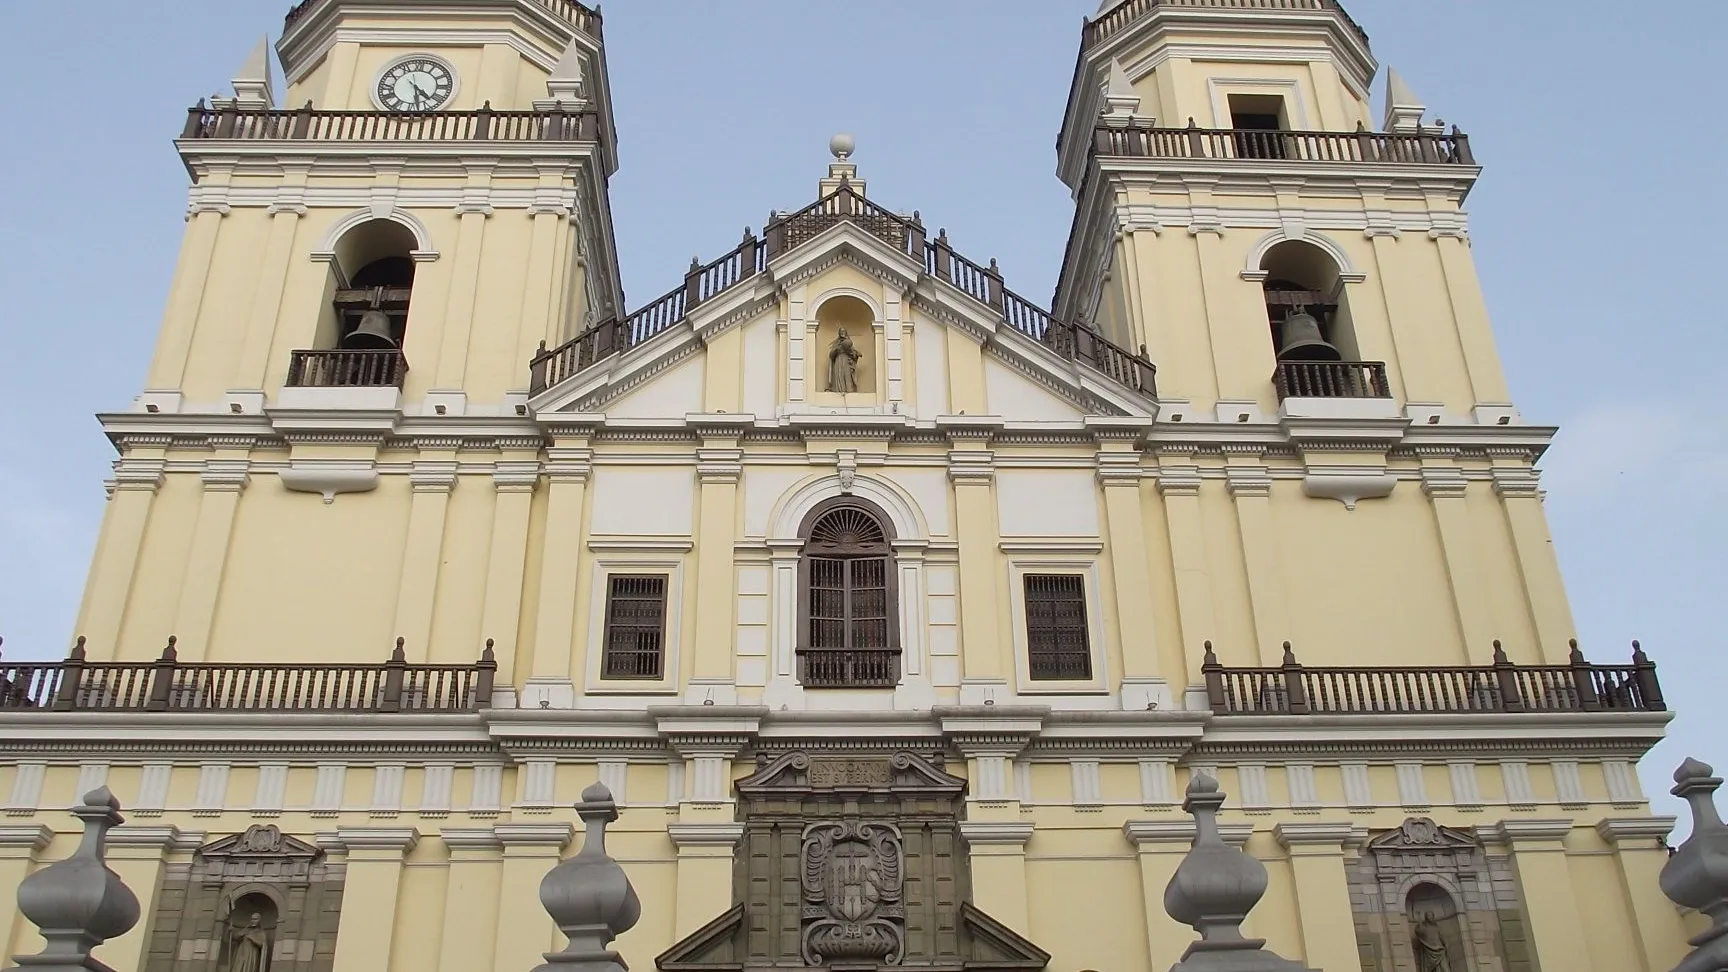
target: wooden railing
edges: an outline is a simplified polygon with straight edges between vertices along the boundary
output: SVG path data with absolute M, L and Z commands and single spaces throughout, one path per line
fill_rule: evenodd
M 898 685 L 900 678 L 900 653 L 898 649 L 828 649 L 798 648 L 800 683 L 809 688 L 891 688 Z
M 602 31 L 602 19 L 600 11 L 589 8 L 573 0 L 533 0 L 540 6 L 554 13 L 579 30 L 596 38 L 600 38 Z M 303 0 L 286 14 L 284 26 L 285 33 L 303 18 L 319 0 Z
M 759 240 L 748 231 L 739 247 L 706 266 L 694 260 L 683 285 L 619 321 L 607 321 L 586 330 L 559 347 L 550 349 L 542 345 L 530 363 L 530 393 L 537 393 L 576 374 L 599 361 L 643 343 L 684 320 L 690 310 L 766 270 L 769 261 L 809 241 L 843 221 L 853 222 L 897 250 L 921 262 L 926 273 L 946 282 L 1000 314 L 1007 325 L 1071 359 L 1084 362 L 1135 391 L 1155 398 L 1155 368 L 1142 350 L 1138 355 L 1116 346 L 1086 326 L 1059 322 L 1048 312 L 1005 288 L 1002 274 L 994 259 L 986 268 L 956 253 L 943 230 L 931 241 L 917 213 L 909 220 L 868 201 L 846 184 L 800 211 L 775 217 Z
M 1095 128 L 1093 150 L 1094 157 L 1159 158 L 1168 159 L 1286 161 L 1310 163 L 1383 163 L 1475 166 L 1468 136 L 1454 128 L 1450 134 L 1375 133 L 1362 128 L 1354 132 L 1272 131 L 1231 129 L 1165 128 L 1133 124 Z
M 203 101 L 191 108 L 181 138 L 188 140 L 214 140 L 393 141 L 426 142 L 462 141 L 585 142 L 599 139 L 599 116 L 593 112 L 495 111 L 489 104 L 475 111 L 411 113 L 379 111 L 316 111 L 309 105 L 297 110 L 242 110 L 229 106 L 211 109 Z
M 408 664 L 405 659 L 401 638 L 388 661 L 378 664 L 195 663 L 179 662 L 174 638 L 155 662 L 94 662 L 87 660 L 85 641 L 81 637 L 66 661 L 47 663 L 0 663 L 0 711 L 300 711 L 452 713 L 489 708 L 497 666 L 490 640 L 478 662 L 470 665 Z
M 1368 35 L 1348 14 L 1337 0 L 1128 0 L 1124 3 L 1088 22 L 1083 33 L 1083 50 L 1088 50 L 1122 31 L 1156 8 L 1194 8 L 1275 11 L 1331 11 L 1338 15 L 1364 44 L 1368 44 Z
M 410 368 L 402 352 L 395 350 L 297 350 L 292 353 L 287 383 L 291 387 L 401 387 Z
M 1412 713 L 1506 713 L 1535 712 L 1666 711 L 1654 665 L 1636 642 L 1631 665 L 1592 665 L 1572 642 L 1570 664 L 1554 666 L 1522 666 L 1511 664 L 1499 642 L 1495 642 L 1495 664 L 1477 667 L 1347 668 L 1308 668 L 1298 663 L 1290 645 L 1286 642 L 1284 664 L 1277 668 L 1226 668 L 1220 664 L 1209 642 L 1203 671 L 1211 709 L 1219 715 L 1364 715 Z
M 1280 361 L 1273 376 L 1279 400 L 1295 397 L 1306 398 L 1392 398 L 1388 377 L 1385 362 L 1327 361 Z

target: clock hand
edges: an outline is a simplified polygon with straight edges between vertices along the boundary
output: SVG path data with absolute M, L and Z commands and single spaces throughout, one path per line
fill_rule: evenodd
M 431 93 L 427 92 L 411 79 L 409 83 L 416 93 L 416 105 L 432 101 L 434 96 Z

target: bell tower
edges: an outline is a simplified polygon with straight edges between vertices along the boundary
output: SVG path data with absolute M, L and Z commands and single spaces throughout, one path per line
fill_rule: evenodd
M 622 303 L 607 190 L 618 157 L 599 13 L 571 0 L 475 0 L 458 5 L 398 0 L 361 4 L 343 0 L 306 0 L 289 12 L 276 50 L 285 84 L 278 102 L 262 44 L 234 80 L 234 98 L 216 98 L 192 108 L 177 146 L 194 181 L 181 261 L 140 412 L 257 415 L 272 409 L 353 408 L 445 415 L 510 411 L 524 396 L 522 365 L 541 342 L 558 343 L 596 318 L 615 314 Z

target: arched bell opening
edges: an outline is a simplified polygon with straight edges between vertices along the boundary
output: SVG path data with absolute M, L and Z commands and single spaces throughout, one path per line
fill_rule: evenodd
M 1287 240 L 1268 250 L 1260 266 L 1266 275 L 1263 285 L 1270 340 L 1279 366 L 1274 378 L 1280 397 L 1373 398 L 1391 397 L 1383 362 L 1362 362 L 1341 270 L 1334 258 L 1321 248 L 1305 241 Z
M 351 350 L 400 350 L 405 336 L 416 267 L 411 255 L 417 243 L 410 229 L 390 220 L 374 220 L 362 224 L 344 235 L 337 245 L 331 271 L 337 277 L 332 309 L 335 315 L 335 347 Z
M 409 366 L 401 353 L 407 330 L 416 266 L 413 255 L 419 247 L 414 232 L 398 221 L 371 218 L 342 234 L 327 257 L 330 269 L 326 289 L 327 299 L 318 325 L 313 350 L 295 351 L 288 379 L 289 386 L 334 387 L 401 386 Z

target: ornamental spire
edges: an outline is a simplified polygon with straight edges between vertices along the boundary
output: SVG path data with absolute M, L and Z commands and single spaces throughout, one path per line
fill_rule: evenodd
M 1171 917 L 1200 931 L 1201 939 L 1191 944 L 1172 972 L 1303 972 L 1303 966 L 1264 949 L 1265 941 L 1245 938 L 1240 931 L 1243 921 L 1268 890 L 1268 872 L 1263 864 L 1222 840 L 1216 817 L 1226 798 L 1216 780 L 1202 773 L 1195 774 L 1188 787 L 1184 810 L 1194 816 L 1196 833 L 1192 848 L 1171 879 L 1165 891 L 1165 909 Z
M 597 782 L 584 790 L 575 810 L 586 826 L 582 851 L 549 872 L 541 883 L 540 898 L 544 907 L 570 941 L 562 952 L 548 954 L 535 972 L 628 972 L 622 956 L 608 947 L 613 940 L 639 922 L 641 905 L 623 868 L 605 851 L 606 826 L 620 817 L 612 795 L 604 783 Z
M 1714 793 L 1723 783 L 1708 764 L 1688 758 L 1674 774 L 1676 785 L 1670 792 L 1688 802 L 1693 819 L 1691 835 L 1672 855 L 1660 873 L 1660 888 L 1667 897 L 1683 906 L 1701 911 L 1711 918 L 1712 926 L 1690 940 L 1696 948 L 1675 968 L 1675 972 L 1714 972 L 1728 967 L 1728 826 L 1724 826 L 1714 801 Z
M 16 890 L 19 910 L 38 928 L 47 945 L 39 955 L 14 956 L 20 967 L 41 972 L 108 972 L 108 967 L 90 955 L 93 948 L 134 928 L 140 917 L 140 905 L 135 895 L 105 863 L 106 833 L 123 822 L 119 802 L 105 785 L 85 795 L 83 804 L 70 811 L 85 824 L 82 842 L 74 854 L 27 877 Z

